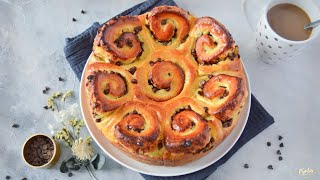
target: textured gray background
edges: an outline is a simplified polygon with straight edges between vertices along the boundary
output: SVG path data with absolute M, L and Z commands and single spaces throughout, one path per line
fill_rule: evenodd
M 74 89 L 76 93 L 74 100 L 77 103 L 78 89 L 79 83 L 66 62 L 63 54 L 64 38 L 73 36 L 81 32 L 96 21 L 103 22 L 124 10 L 142 1 L 114 0 L 105 1 L 91 0 L 0 0 L 0 144 L 0 180 L 9 175 L 14 179 L 25 177 L 38 180 L 45 179 L 69 179 L 66 175 L 59 172 L 56 165 L 53 169 L 31 169 L 24 164 L 21 158 L 21 147 L 26 138 L 34 133 L 44 133 L 49 134 L 48 123 L 54 122 L 53 114 L 41 108 L 46 104 L 47 97 L 41 93 L 45 85 L 52 88 L 52 92 L 61 90 Z M 295 57 L 295 63 L 272 65 L 265 64 L 258 60 L 253 36 L 240 8 L 240 0 L 229 0 L 228 3 L 216 0 L 186 1 L 177 1 L 177 4 L 199 17 L 207 15 L 214 17 L 226 25 L 239 45 L 242 56 L 250 77 L 253 92 L 266 109 L 274 116 L 276 123 L 248 143 L 225 164 L 207 179 L 223 180 L 244 179 L 304 179 L 296 171 L 301 168 L 311 168 L 316 172 L 307 179 L 320 179 L 320 146 L 319 142 L 320 112 L 320 73 L 319 69 L 320 65 L 319 56 L 320 38 L 300 56 Z M 103 170 L 96 172 L 96 176 L 100 179 L 142 179 L 139 174 L 122 166 L 108 158 L 107 163 Z M 285 146 L 282 150 L 284 161 L 278 162 L 276 152 L 279 143 L 276 137 L 283 134 Z M 79 172 L 72 178 L 81 179 L 88 179 L 89 175 L 85 172 Z M 18 123 L 21 128 L 15 129 L 11 128 L 13 123 Z M 244 163 L 248 163 L 251 167 L 247 170 L 242 167 Z M 274 166 L 273 172 L 266 168 L 270 163 Z M 67 82 L 59 82 L 57 77 L 64 77 Z M 273 146 L 266 148 L 266 141 L 271 141 Z M 87 15 L 80 14 L 81 9 L 87 10 Z M 72 17 L 77 18 L 78 22 L 72 22 Z M 64 156 L 70 152 L 65 151 Z M 319 7 L 320 2 L 316 1 Z

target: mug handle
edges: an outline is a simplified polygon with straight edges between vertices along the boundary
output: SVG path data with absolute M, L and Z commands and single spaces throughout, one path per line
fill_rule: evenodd
M 265 9 L 266 6 L 270 0 L 268 2 L 262 3 L 262 1 L 260 0 L 242 0 L 241 3 L 241 7 L 243 14 L 244 14 L 247 21 L 252 31 L 254 31 L 256 26 L 258 22 L 260 17 L 261 17 L 263 9 Z

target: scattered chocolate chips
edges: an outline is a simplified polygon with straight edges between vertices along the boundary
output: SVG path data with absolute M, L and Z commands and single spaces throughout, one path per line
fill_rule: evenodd
M 81 11 L 82 14 L 86 14 L 86 11 L 82 10 Z
M 244 164 L 244 168 L 249 168 L 249 165 L 248 164 Z
M 132 75 L 136 72 L 137 68 L 135 67 L 136 66 L 132 67 L 128 70 Z
M 278 149 L 276 153 L 279 155 L 281 155 L 281 151 L 279 150 Z
M 48 138 L 44 136 L 36 136 L 38 137 L 34 137 L 28 141 L 24 149 L 24 156 L 27 162 L 32 165 L 35 166 L 41 166 L 49 162 L 52 157 L 54 153 L 54 146 L 52 141 Z
M 267 142 L 267 146 L 271 146 L 271 142 Z
M 7 180 L 11 179 L 11 177 L 7 175 L 5 178 Z
M 280 142 L 279 147 L 284 147 L 284 145 L 285 144 L 281 143 Z
M 65 80 L 61 77 L 58 77 L 59 82 L 60 81 L 64 81 Z
M 72 172 L 69 172 L 68 175 L 68 177 L 72 177 L 73 176 Z
M 12 126 L 14 128 L 19 128 L 19 125 L 14 123 Z
M 283 137 L 279 135 L 278 138 L 278 140 L 282 140 L 283 138 Z
M 74 22 L 78 21 L 74 18 L 72 18 L 72 21 Z
M 279 161 L 282 161 L 283 159 L 282 155 L 281 157 L 280 155 L 278 158 Z
M 272 165 L 268 165 L 268 169 L 273 170 L 273 166 Z
M 133 79 L 132 78 L 131 83 L 136 84 L 138 83 L 137 79 Z
M 42 92 L 44 93 L 42 94 L 46 94 L 50 89 L 49 87 L 45 86 L 45 88 Z

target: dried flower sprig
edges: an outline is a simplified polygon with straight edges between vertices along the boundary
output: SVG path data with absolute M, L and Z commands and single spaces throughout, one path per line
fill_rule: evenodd
M 69 105 L 68 109 L 61 109 L 60 111 L 58 106 L 64 107 L 65 104 L 59 104 L 59 102 L 65 102 L 65 100 L 73 95 L 73 89 L 65 92 L 57 92 L 52 94 L 48 99 L 48 104 L 43 109 L 50 109 L 55 112 L 54 114 L 56 121 L 62 123 L 62 128 L 61 125 L 58 131 L 56 125 L 49 124 L 49 128 L 53 135 L 54 139 L 65 143 L 69 147 L 72 152 L 73 156 L 66 161 L 61 162 L 60 171 L 63 173 L 67 173 L 70 178 L 72 175 L 72 171 L 80 170 L 83 166 L 88 172 L 91 177 L 97 179 L 92 171 L 93 169 L 96 170 L 101 169 L 105 161 L 105 157 L 95 152 L 94 148 L 92 146 L 92 141 L 90 137 L 81 138 L 80 135 L 81 128 L 84 126 L 84 122 L 81 118 L 80 120 L 81 114 L 78 104 Z M 59 99 L 61 101 L 56 101 Z

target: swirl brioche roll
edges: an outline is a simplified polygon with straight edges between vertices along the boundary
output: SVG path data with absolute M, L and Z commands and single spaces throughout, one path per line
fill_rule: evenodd
M 202 17 L 197 20 L 194 27 L 192 34 L 196 39 L 195 48 L 192 53 L 199 64 L 204 65 L 216 64 L 217 63 L 224 60 L 228 55 L 233 53 L 234 46 L 234 42 L 232 37 L 228 30 L 220 23 L 213 18 L 209 17 Z
M 243 79 L 239 77 L 224 74 L 220 74 L 215 76 L 211 75 L 208 75 L 207 80 L 203 80 L 200 82 L 199 89 L 197 96 L 198 99 L 205 102 L 208 106 L 208 113 L 215 116 L 223 122 L 231 119 L 235 112 L 236 107 L 242 104 L 244 99 L 245 94 L 245 84 Z
M 117 108 L 128 101 L 133 100 L 133 89 L 131 81 L 132 81 L 132 77 L 130 73 L 124 69 L 118 66 L 112 64 L 102 63 L 95 63 L 88 66 L 85 76 L 86 91 L 90 100 L 90 104 L 92 108 L 92 112 L 94 117 L 97 122 L 100 122 L 103 117 Z
M 156 40 L 160 42 L 164 45 L 177 45 L 184 42 L 188 38 L 188 34 L 190 30 L 190 18 L 189 13 L 177 7 L 173 6 L 160 6 L 155 8 L 146 16 L 147 24 Z
M 90 58 L 83 77 L 86 84 L 86 93 L 96 125 L 106 139 L 116 147 L 131 157 L 142 162 L 155 165 L 175 166 L 199 159 L 215 149 L 231 132 L 240 118 L 241 109 L 245 104 L 248 95 L 246 78 L 239 54 L 239 48 L 226 28 L 214 18 L 208 17 L 197 18 L 186 11 L 174 6 L 161 6 L 153 9 L 149 12 L 138 16 L 125 16 L 112 19 L 100 28 L 94 42 L 93 49 L 94 56 Z
M 169 106 L 170 108 L 165 124 L 164 135 L 164 141 L 166 149 L 170 152 L 175 153 L 193 153 L 205 147 L 210 141 L 210 128 L 205 120 L 200 113 L 203 113 L 203 109 L 199 110 L 195 102 L 190 99 L 185 98 L 177 100 L 173 105 Z
M 119 62 L 125 64 L 130 63 L 140 57 L 143 52 L 143 37 L 139 35 L 143 25 L 138 17 L 124 16 L 111 20 L 105 24 L 100 28 L 96 37 L 94 41 L 94 45 L 93 50 L 94 54 L 104 60 L 108 60 L 112 63 L 116 63 Z

